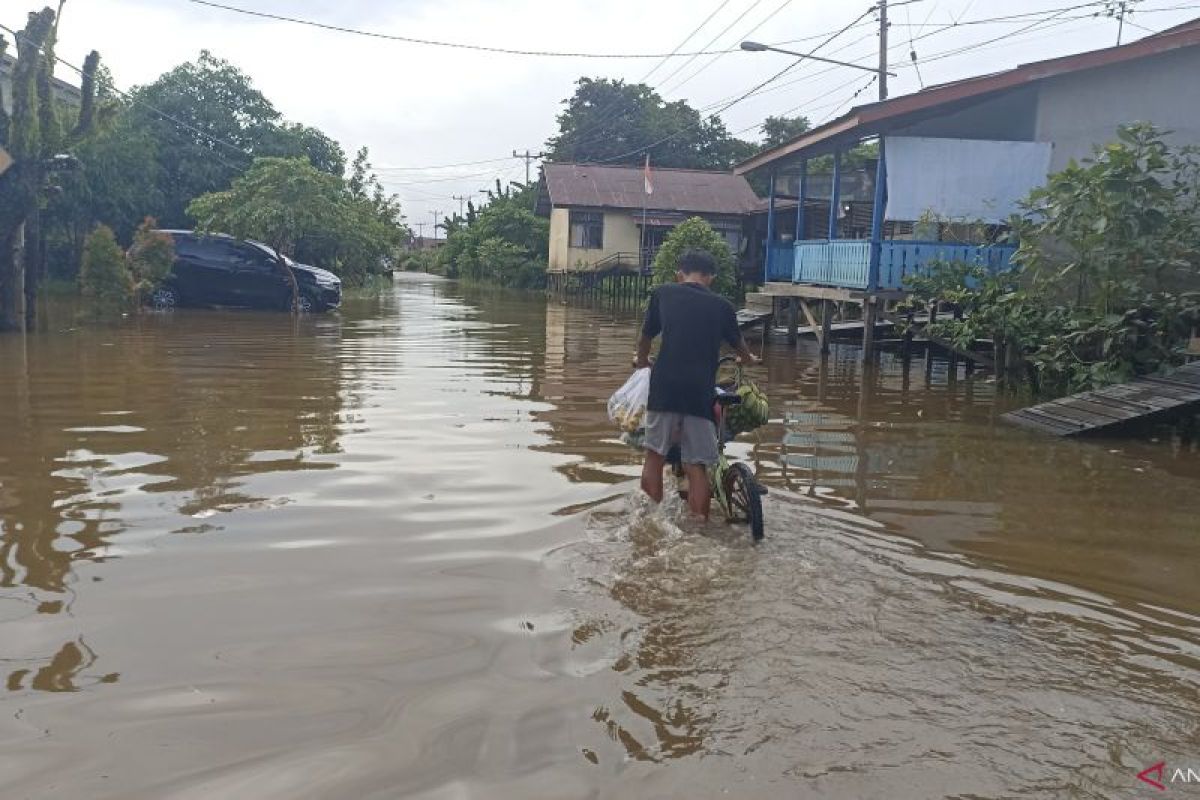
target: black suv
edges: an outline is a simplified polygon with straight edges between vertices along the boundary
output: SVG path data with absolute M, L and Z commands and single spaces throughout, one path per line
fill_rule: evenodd
M 293 300 L 290 282 L 280 266 L 280 260 L 293 272 L 299 289 L 299 311 L 322 311 L 338 307 L 341 301 L 341 281 L 335 274 L 320 268 L 296 263 L 262 243 L 238 240 L 225 235 L 208 235 L 179 230 L 165 230 L 174 240 L 175 260 L 172 272 L 152 297 L 152 302 L 159 306 L 190 305 L 213 305 L 290 310 Z

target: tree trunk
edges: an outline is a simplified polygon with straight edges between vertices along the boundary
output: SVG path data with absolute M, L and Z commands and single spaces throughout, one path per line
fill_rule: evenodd
M 25 225 L 25 245 L 22 271 L 24 278 L 24 329 L 31 332 L 36 325 L 37 311 L 37 298 L 45 267 L 45 232 L 43 228 L 41 210 L 36 208 L 28 218 Z
M 0 330 L 22 330 L 25 324 L 25 291 L 23 266 L 24 262 L 24 225 L 16 228 L 0 245 Z

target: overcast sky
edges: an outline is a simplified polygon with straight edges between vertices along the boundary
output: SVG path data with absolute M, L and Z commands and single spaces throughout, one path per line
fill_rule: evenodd
M 341 142 L 348 154 L 366 144 L 389 188 L 401 196 L 410 222 L 428 222 L 431 210 L 458 209 L 452 195 L 473 195 L 496 180 L 524 177 L 522 160 L 453 168 L 425 167 L 506 157 L 515 149 L 537 151 L 556 128 L 555 117 L 579 76 L 646 79 L 669 99 L 685 99 L 698 109 L 741 94 L 791 62 L 784 54 L 739 52 L 695 58 L 603 60 L 506 55 L 380 40 L 244 16 L 182 0 L 67 0 L 57 54 L 77 65 L 89 49 L 99 49 L 121 89 L 148 82 L 206 48 L 242 68 L 287 118 L 318 127 Z M 528 50 L 636 53 L 671 53 L 713 10 L 721 9 L 681 50 L 730 48 L 746 37 L 804 51 L 864 13 L 872 1 L 834 3 L 827 0 L 448 0 L 223 0 L 225 4 L 395 35 Z M 1065 11 L 1088 0 L 918 0 L 891 9 L 890 54 L 899 76 L 890 80 L 892 97 L 932 84 L 1012 67 L 1017 64 L 1116 44 L 1117 21 L 1084 17 L 1101 4 Z M 778 81 L 771 90 L 736 105 L 721 115 L 729 128 L 746 138 L 758 139 L 757 125 L 766 115 L 803 113 L 818 123 L 876 96 L 868 73 L 809 62 Z M 1143 0 L 1123 32 L 1127 42 L 1200 15 L 1200 0 Z M 824 55 L 868 65 L 877 59 L 877 27 L 871 15 L 818 52 Z M 4 0 L 0 23 L 21 28 L 25 13 L 46 0 Z M 1036 12 L 1036 17 L 969 25 L 977 20 Z M 916 50 L 920 76 L 910 63 L 910 49 Z M 60 67 L 58 76 L 73 81 L 75 75 Z

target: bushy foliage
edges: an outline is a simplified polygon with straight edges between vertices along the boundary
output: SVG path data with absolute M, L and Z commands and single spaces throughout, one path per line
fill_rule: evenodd
M 164 281 L 171 271 L 175 258 L 174 241 L 170 235 L 156 231 L 157 222 L 153 218 L 147 217 L 135 233 L 133 243 L 127 254 L 129 270 L 138 296 L 143 297 L 150 293 Z
M 653 284 L 658 285 L 675 282 L 679 258 L 687 249 L 698 249 L 706 251 L 712 255 L 717 265 L 716 277 L 711 287 L 713 291 L 737 303 L 737 286 L 734 267 L 734 257 L 725 239 L 700 217 L 693 217 L 680 224 L 668 234 L 653 263 Z
M 548 254 L 549 229 L 548 221 L 536 215 L 532 209 L 536 186 L 530 185 L 505 190 L 498 186 L 489 195 L 488 203 L 478 211 L 472 207 L 466 219 L 456 218 L 445 222 L 448 233 L 446 244 L 438 251 L 437 260 L 445 276 L 518 288 L 535 288 L 543 285 Z
M 340 176 L 345 169 L 345 157 L 339 145 L 316 129 L 284 121 L 281 114 L 254 84 L 251 78 L 231 63 L 203 50 L 197 59 L 180 65 L 133 92 L 134 101 L 126 111 L 133 126 L 151 136 L 159 169 L 158 186 L 163 202 L 162 221 L 171 228 L 186 225 L 188 204 L 196 197 L 222 189 L 250 167 L 255 157 L 303 158 L 325 174 Z
M 641 164 L 647 153 L 654 166 L 704 169 L 727 169 L 756 152 L 755 146 L 731 135 L 719 118 L 705 116 L 682 100 L 666 101 L 650 86 L 643 83 L 630 84 L 620 80 L 585 78 L 578 79 L 573 96 L 564 101 L 565 110 L 558 116 L 559 132 L 547 142 L 550 160 L 562 161 Z
M 385 260 L 392 258 L 409 235 L 401 220 L 398 201 L 385 195 L 372 178 L 365 177 L 355 186 L 340 177 L 317 170 L 307 158 L 259 158 L 245 174 L 235 179 L 228 190 L 202 195 L 189 204 L 188 211 L 200 229 L 263 241 L 279 251 L 338 273 L 349 285 L 363 282 L 367 275 L 384 270 Z
M 117 242 L 113 231 L 105 226 L 98 226 L 86 239 L 83 262 L 79 280 L 81 293 L 85 300 L 88 312 L 100 314 L 118 313 L 128 309 L 134 292 L 134 284 L 126 263 L 125 253 Z
M 1097 149 L 1094 158 L 1067 167 L 1030 195 L 1024 213 L 1011 222 L 1021 241 L 1012 272 L 992 276 L 976 265 L 940 264 L 907 283 L 918 306 L 941 300 L 963 310 L 963 319 L 941 321 L 931 331 L 965 348 L 980 339 L 991 339 L 1008 376 L 1028 381 L 1041 394 L 1067 393 L 1119 382 L 1181 363 L 1187 341 L 1200 324 L 1200 161 L 1191 147 L 1172 152 L 1152 125 L 1123 126 L 1117 141 Z

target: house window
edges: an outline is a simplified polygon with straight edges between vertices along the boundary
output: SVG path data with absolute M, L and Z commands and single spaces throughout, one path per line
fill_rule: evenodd
M 592 249 L 603 249 L 603 220 L 604 216 L 602 212 L 585 212 L 572 210 L 569 217 L 570 231 L 570 244 L 571 248 Z

